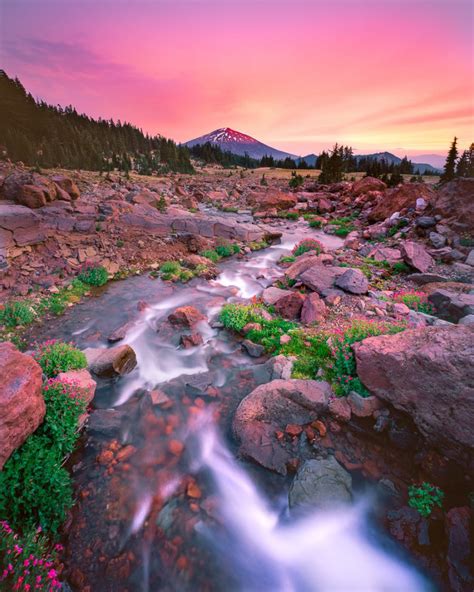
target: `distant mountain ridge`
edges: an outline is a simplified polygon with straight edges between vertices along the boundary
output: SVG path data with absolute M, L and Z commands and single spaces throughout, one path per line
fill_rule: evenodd
M 279 150 L 265 144 L 246 134 L 239 132 L 228 127 L 224 127 L 184 143 L 186 146 L 191 147 L 208 143 L 219 146 L 223 151 L 227 151 L 240 156 L 245 156 L 247 153 L 249 157 L 256 159 L 260 159 L 265 156 L 272 156 L 276 160 L 282 160 L 288 157 L 296 159 L 295 155 Z
M 265 156 L 272 156 L 276 160 L 283 160 L 286 158 L 292 158 L 298 164 L 304 160 L 308 166 L 315 166 L 318 156 L 313 153 L 300 157 L 290 153 L 274 148 L 263 143 L 248 135 L 228 127 L 223 127 L 185 143 L 185 146 L 191 147 L 208 143 L 218 146 L 223 150 L 239 156 L 245 156 L 246 154 L 250 157 L 259 160 Z M 365 158 L 370 158 L 378 160 L 385 159 L 388 163 L 399 164 L 403 160 L 390 152 L 385 151 L 371 154 L 359 155 L 354 156 L 358 160 Z M 441 171 L 430 164 L 426 163 L 416 162 L 412 160 L 414 167 L 414 172 L 422 174 L 426 172 L 436 174 Z

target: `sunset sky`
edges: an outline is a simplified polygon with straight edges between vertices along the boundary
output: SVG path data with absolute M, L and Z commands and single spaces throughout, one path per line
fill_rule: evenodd
M 0 64 L 10 76 L 18 76 L 32 94 L 54 104 L 70 104 L 91 115 L 131 121 L 151 133 L 160 133 L 182 142 L 227 125 L 271 145 L 299 155 L 330 147 L 336 141 L 352 145 L 358 152 L 389 150 L 399 154 L 444 153 L 456 133 L 463 149 L 474 139 L 473 0 L 51 0 L 0 0 Z

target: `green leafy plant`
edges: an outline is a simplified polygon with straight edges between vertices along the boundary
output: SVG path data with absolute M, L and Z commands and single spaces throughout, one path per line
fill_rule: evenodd
M 94 286 L 98 287 L 106 284 L 108 280 L 108 273 L 106 269 L 102 266 L 91 263 L 85 263 L 78 275 L 79 280 L 86 284 L 90 286 Z
M 427 314 L 432 314 L 434 311 L 432 305 L 428 302 L 428 298 L 426 293 L 418 291 L 412 290 L 400 290 L 402 291 L 395 292 L 393 296 L 393 301 L 399 303 L 403 303 L 411 309 L 420 312 Z
M 299 214 L 296 212 L 278 212 L 277 217 L 279 218 L 291 220 L 296 220 L 299 218 Z
M 236 244 L 227 244 L 223 245 L 219 245 L 215 247 L 215 251 L 219 256 L 220 257 L 229 257 L 240 252 L 240 247 Z
M 441 509 L 444 497 L 444 492 L 438 487 L 424 481 L 421 485 L 414 485 L 410 486 L 408 492 L 409 498 L 408 502 L 409 506 L 417 510 L 422 517 L 426 518 L 430 516 L 435 506 L 440 507 Z
M 313 219 L 309 221 L 309 225 L 311 228 L 315 228 L 318 229 L 322 227 L 322 221 L 318 219 Z
M 302 175 L 296 173 L 296 171 L 292 171 L 290 180 L 289 181 L 289 187 L 292 189 L 297 189 L 303 185 L 304 183 L 304 179 Z
M 4 325 L 8 328 L 11 328 L 19 326 L 26 326 L 32 323 L 35 319 L 36 315 L 34 309 L 31 304 L 25 301 L 11 301 L 13 302 L 6 303 L 3 308 L 0 308 L 0 324 Z
M 282 256 L 279 261 L 281 263 L 293 263 L 296 259 L 296 257 L 292 255 L 290 256 Z
M 217 251 L 218 250 L 205 250 L 200 253 L 200 255 L 210 260 L 214 263 L 217 263 L 221 258 L 221 257 Z
M 395 262 L 392 266 L 392 272 L 395 274 L 403 274 L 408 273 L 411 271 L 409 266 L 403 262 Z
M 85 368 L 87 367 L 87 359 L 83 352 L 77 349 L 71 344 L 54 340 L 49 340 L 38 346 L 33 355 L 43 370 L 47 377 L 52 378 L 63 372 Z
M 266 241 L 262 240 L 263 241 L 253 241 L 249 243 L 249 247 L 251 251 L 256 251 L 264 249 L 268 247 L 269 245 Z

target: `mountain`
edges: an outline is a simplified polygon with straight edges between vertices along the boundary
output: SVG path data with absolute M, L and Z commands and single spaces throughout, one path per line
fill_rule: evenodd
M 391 153 L 384 151 L 386 152 L 381 152 L 363 155 L 356 155 L 355 157 L 357 161 L 361 160 L 363 158 L 370 158 L 376 160 L 384 160 L 391 164 L 400 164 L 402 159 Z M 433 166 L 431 164 L 415 161 L 412 158 L 412 163 L 414 167 L 414 173 L 423 174 L 427 172 L 434 174 L 441 172 L 440 169 Z M 421 158 L 418 155 L 417 160 Z
M 263 143 L 250 136 L 227 127 L 218 129 L 212 132 L 189 141 L 184 144 L 189 147 L 201 144 L 210 143 L 219 146 L 223 151 L 227 151 L 237 155 L 245 156 L 247 153 L 251 158 L 260 159 L 264 156 L 272 156 L 277 160 L 282 160 L 288 157 L 292 158 L 296 158 L 296 156 L 283 151 L 278 150 Z
M 317 155 L 313 153 L 304 156 L 297 159 L 296 160 L 297 164 L 298 164 L 303 161 L 305 161 L 307 165 L 312 167 L 316 165 Z
M 438 169 L 443 169 L 445 164 L 446 159 L 446 155 L 432 154 L 421 154 L 414 157 L 418 161 L 425 162 Z

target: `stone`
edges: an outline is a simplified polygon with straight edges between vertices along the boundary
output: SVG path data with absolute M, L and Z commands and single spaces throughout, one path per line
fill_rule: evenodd
M 263 355 L 265 351 L 265 350 L 264 346 L 255 343 L 250 340 L 247 339 L 242 342 L 243 347 L 251 357 L 257 358 Z
M 474 314 L 468 314 L 460 319 L 458 322 L 459 325 L 474 326 Z
M 323 321 L 327 314 L 327 308 L 324 302 L 316 292 L 306 295 L 301 311 L 301 322 L 306 325 L 309 325 L 314 323 Z
M 429 443 L 451 458 L 457 456 L 456 461 L 461 462 L 461 452 L 472 449 L 474 445 L 474 432 L 472 428 L 474 420 L 474 331 L 471 327 L 451 325 L 440 327 L 425 327 L 409 330 L 393 335 L 385 335 L 368 338 L 352 346 L 356 356 L 357 374 L 362 382 L 372 394 L 410 416 L 421 433 Z
M 51 177 L 51 180 L 55 183 L 64 191 L 71 197 L 69 198 L 74 200 L 79 198 L 80 192 L 75 182 L 69 177 L 65 175 L 58 174 Z
M 379 179 L 371 177 L 365 177 L 355 182 L 352 187 L 352 193 L 356 196 L 366 193 L 370 191 L 379 191 L 383 192 L 387 187 L 385 183 Z
M 289 490 L 289 505 L 291 509 L 299 508 L 308 510 L 313 509 L 325 510 L 351 503 L 352 497 L 352 477 L 337 461 L 332 455 L 325 459 L 314 459 L 306 460 L 298 470 Z
M 84 369 L 79 370 L 72 370 L 58 374 L 57 379 L 63 382 L 67 382 L 75 385 L 80 389 L 82 394 L 88 405 L 91 403 L 94 397 L 97 383 L 92 377 L 88 370 Z
M 427 184 L 413 183 L 405 183 L 393 188 L 387 190 L 384 195 L 378 199 L 374 207 L 369 213 L 368 218 L 370 222 L 375 222 L 384 220 L 389 217 L 395 212 L 401 212 L 406 209 L 415 209 L 417 200 L 421 198 L 428 204 L 432 201 L 435 195 L 435 191 Z
M 310 253 L 306 253 L 298 257 L 296 261 L 289 266 L 289 267 L 285 269 L 285 276 L 290 279 L 294 280 L 295 279 L 304 272 L 313 266 L 318 264 L 323 265 L 322 257 L 318 255 L 314 252 Z
M 337 420 L 341 422 L 346 423 L 350 421 L 352 413 L 350 405 L 345 397 L 334 397 L 329 400 L 328 407 L 329 413 Z
M 174 325 L 178 325 L 187 327 L 192 328 L 199 322 L 206 319 L 205 315 L 202 314 L 199 310 L 192 306 L 185 306 L 177 308 L 173 313 L 171 313 L 168 317 L 169 322 Z
M 405 262 L 418 271 L 424 273 L 428 271 L 433 264 L 433 259 L 426 251 L 424 247 L 420 244 L 412 241 L 404 241 L 401 245 L 400 251 Z
M 435 307 L 436 315 L 442 319 L 455 323 L 459 322 L 464 317 L 468 315 L 474 314 L 474 294 L 456 293 L 443 289 L 438 289 L 429 294 L 428 301 Z
M 379 410 L 383 407 L 383 403 L 377 397 L 373 396 L 363 397 L 355 391 L 351 391 L 347 397 L 347 401 L 350 407 L 352 414 L 361 418 L 369 417 L 373 416 L 374 412 Z
M 465 264 L 469 265 L 474 267 L 474 249 L 471 249 L 465 261 Z
M 420 228 L 427 229 L 425 228 L 430 228 L 436 226 L 436 222 L 437 223 L 435 218 L 431 216 L 419 216 L 415 221 L 415 225 Z
M 347 270 L 345 268 L 330 266 L 326 266 L 319 264 L 315 264 L 305 271 L 299 276 L 299 280 L 307 287 L 323 296 L 324 292 L 333 288 L 335 280 Z
M 128 345 L 122 345 L 108 349 L 98 348 L 88 348 L 83 352 L 86 356 L 88 364 L 88 369 L 94 374 L 101 377 L 113 377 L 119 375 L 129 374 L 135 367 L 137 363 L 136 355 L 133 349 Z
M 432 273 L 413 273 L 409 275 L 408 274 L 407 279 L 413 282 L 418 285 L 423 285 L 435 282 L 447 282 L 451 281 L 447 277 Z
M 362 271 L 358 269 L 353 269 L 349 268 L 340 275 L 339 275 L 335 281 L 335 285 L 347 292 L 354 294 L 363 294 L 367 293 L 368 287 L 368 279 Z
M 192 333 L 188 335 L 182 335 L 180 339 L 180 343 L 183 348 L 187 349 L 201 345 L 204 343 L 202 335 L 199 333 Z
M 456 507 L 449 510 L 445 516 L 445 527 L 448 544 L 447 558 L 450 589 L 454 592 L 463 592 L 472 589 L 474 584 L 474 578 L 471 570 L 472 550 L 471 536 L 472 510 L 467 507 Z
M 42 423 L 46 409 L 42 393 L 42 370 L 38 363 L 31 357 L 18 351 L 13 344 L 4 341 L 0 346 L 0 366 L 1 370 L 0 393 L 0 471 L 11 455 Z
M 368 257 L 369 257 L 378 261 L 386 261 L 391 264 L 401 261 L 401 254 L 399 249 L 394 248 L 377 246 L 368 252 Z
M 430 213 L 435 215 L 438 214 L 456 223 L 459 227 L 471 232 L 474 231 L 474 177 L 468 178 L 459 178 L 444 184 L 441 187 L 436 193 L 430 205 Z
M 443 247 L 446 245 L 446 241 L 447 241 L 446 237 L 436 232 L 430 232 L 429 237 L 429 239 L 434 248 L 438 249 Z
M 300 314 L 305 298 L 300 292 L 293 291 L 289 291 L 289 293 L 278 298 L 274 305 L 275 311 L 276 313 L 286 319 L 295 320 L 299 318 Z
M 134 324 L 133 322 L 128 322 L 115 329 L 107 338 L 110 343 L 114 343 L 119 341 L 125 338 L 126 334 L 130 331 Z
M 279 299 L 292 293 L 292 291 L 278 288 L 273 286 L 265 289 L 262 293 L 261 297 L 264 304 L 269 305 L 274 305 Z
M 288 424 L 304 425 L 310 423 L 326 412 L 331 391 L 328 383 L 311 380 L 289 379 L 291 380 L 274 380 L 259 386 L 241 401 L 234 416 L 233 425 L 233 431 L 240 444 L 240 453 L 269 469 L 285 475 L 287 471 L 287 465 L 292 457 L 292 451 L 285 448 L 284 443 L 279 441 L 276 436 L 276 431 L 283 431 Z
M 292 193 L 277 191 L 270 189 L 266 192 L 250 192 L 246 199 L 249 205 L 255 206 L 260 210 L 266 210 L 275 209 L 278 211 L 293 208 L 297 203 L 297 196 Z

